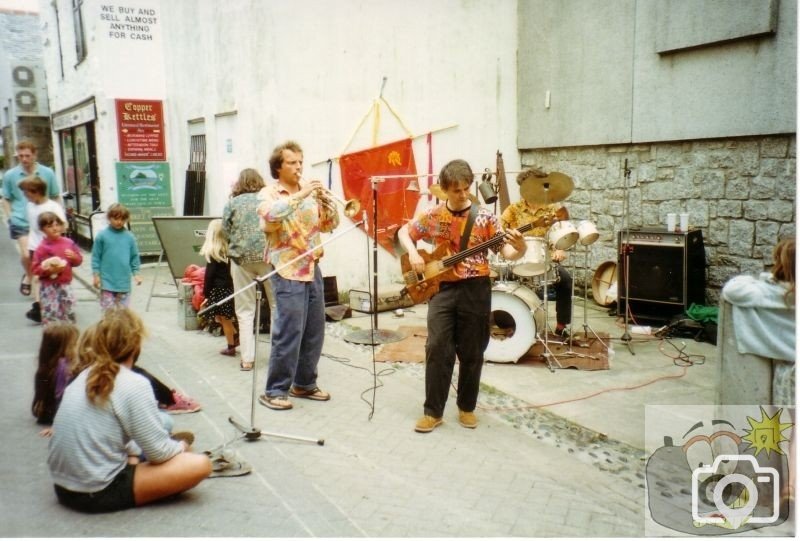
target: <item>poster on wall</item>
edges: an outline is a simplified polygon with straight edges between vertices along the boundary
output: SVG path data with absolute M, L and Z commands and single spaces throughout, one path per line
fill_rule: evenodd
M 128 207 L 172 207 L 171 194 L 171 184 L 169 163 L 116 163 L 116 169 L 118 201 Z
M 115 103 L 119 148 L 119 161 L 166 161 L 163 108 L 162 100 L 116 99 Z
M 139 250 L 142 255 L 152 255 L 159 254 L 162 249 L 151 219 L 154 215 L 174 215 L 171 197 L 171 183 L 168 163 L 121 163 L 117 162 L 116 169 L 118 202 L 129 208 L 131 214 L 130 223 L 131 230 L 136 237 Z

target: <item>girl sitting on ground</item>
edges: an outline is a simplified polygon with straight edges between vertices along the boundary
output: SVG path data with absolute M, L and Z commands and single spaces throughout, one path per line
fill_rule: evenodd
M 208 225 L 206 232 L 205 241 L 199 252 L 207 261 L 203 288 L 204 304 L 213 304 L 233 294 L 233 283 L 230 271 L 230 262 L 228 258 L 228 243 L 222 228 L 222 220 L 214 219 Z M 234 325 L 235 311 L 234 301 L 230 300 L 208 311 L 207 315 L 212 316 L 222 327 L 224 335 L 227 341 L 227 347 L 219 353 L 228 356 L 235 356 L 236 348 L 239 344 Z
M 53 435 L 49 445 L 48 464 L 59 502 L 66 507 L 87 512 L 107 512 L 140 506 L 187 490 L 197 485 L 212 472 L 209 456 L 187 452 L 189 447 L 186 442 L 173 440 L 161 422 L 151 386 L 147 379 L 131 371 L 146 332 L 142 320 L 129 309 L 121 307 L 109 310 L 94 327 L 91 343 L 92 364 L 84 370 L 67 386 L 53 424 Z M 139 462 L 141 451 L 148 457 L 148 462 Z
M 79 330 L 74 324 L 65 322 L 56 322 L 44 327 L 39 351 L 38 366 L 34 380 L 34 396 L 31 408 L 38 424 L 45 425 L 51 425 L 66 387 L 71 378 L 73 365 L 77 358 L 76 352 L 79 336 Z M 40 435 L 48 436 L 52 433 L 49 427 L 41 430 Z

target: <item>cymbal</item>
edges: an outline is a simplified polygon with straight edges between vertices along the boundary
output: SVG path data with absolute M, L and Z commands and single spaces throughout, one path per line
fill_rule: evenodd
M 442 188 L 438 183 L 430 185 L 429 190 L 430 194 L 437 198 L 439 200 L 446 200 L 447 198 L 446 192 Z M 474 203 L 478 203 L 478 198 L 473 194 L 469 192 L 469 199 Z
M 530 203 L 541 204 L 547 204 L 561 201 L 565 199 L 572 193 L 574 186 L 572 179 L 563 173 L 552 172 L 542 176 L 533 176 L 525 179 L 520 186 L 520 194 L 524 199 Z

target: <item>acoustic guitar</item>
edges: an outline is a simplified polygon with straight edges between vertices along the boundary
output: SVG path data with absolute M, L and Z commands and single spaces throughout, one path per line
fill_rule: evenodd
M 401 255 L 401 268 L 405 285 L 403 292 L 408 294 L 415 304 L 423 303 L 439 291 L 440 282 L 457 279 L 454 273 L 453 266 L 457 263 L 480 252 L 500 245 L 505 241 L 505 237 L 502 233 L 475 246 L 453 255 L 448 255 L 449 251 L 446 244 L 438 246 L 431 254 L 423 250 L 418 251 L 424 262 L 424 269 L 422 273 L 414 272 L 407 253 Z M 552 223 L 568 218 L 567 209 L 561 206 L 552 217 L 542 217 L 515 230 L 524 233 L 534 228 L 548 226 Z

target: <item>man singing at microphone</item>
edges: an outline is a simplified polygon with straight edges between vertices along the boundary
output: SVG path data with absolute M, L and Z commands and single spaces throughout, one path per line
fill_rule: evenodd
M 259 403 L 276 411 L 293 408 L 288 396 L 319 401 L 328 401 L 331 395 L 317 387 L 317 367 L 323 347 L 325 329 L 324 296 L 323 279 L 318 263 L 323 254 L 319 233 L 333 231 L 339 225 L 339 216 L 334 203 L 324 192 L 322 183 L 318 179 L 302 183 L 303 151 L 295 141 L 288 141 L 275 148 L 269 160 L 271 176 L 278 181 L 265 187 L 259 195 L 263 200 L 258 209 L 262 229 L 266 235 L 265 259 L 278 271 L 269 278 L 275 300 L 271 332 L 271 351 L 265 393 L 259 397 Z M 291 264 L 286 264 L 304 253 L 308 254 Z
M 459 361 L 457 396 L 459 423 L 466 428 L 477 428 L 478 421 L 474 413 L 477 402 L 484 353 L 490 338 L 491 290 L 487 252 L 483 250 L 467 257 L 453 266 L 451 271 L 443 277 L 437 292 L 428 303 L 424 416 L 415 424 L 415 432 L 428 433 L 441 425 L 457 354 Z M 465 251 L 504 233 L 496 216 L 470 199 L 470 187 L 473 181 L 473 172 L 465 160 L 453 160 L 443 167 L 439 176 L 439 182 L 447 197 L 446 201 L 420 214 L 398 231 L 398 238 L 408 253 L 409 262 L 416 273 L 424 272 L 425 261 L 416 249 L 416 242 L 423 239 L 432 242 L 436 249 L 445 244 L 451 254 Z M 507 260 L 516 260 L 526 252 L 526 245 L 520 232 L 511 229 L 499 250 Z

